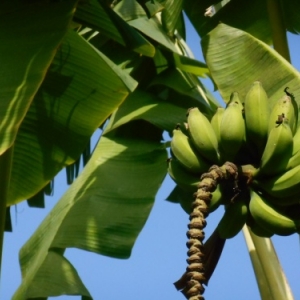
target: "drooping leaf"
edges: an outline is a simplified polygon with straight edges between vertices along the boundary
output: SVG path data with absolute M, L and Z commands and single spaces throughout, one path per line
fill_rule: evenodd
M 182 71 L 193 74 L 200 77 L 206 77 L 206 76 L 209 72 L 207 66 L 203 63 L 201 62 L 186 56 L 180 55 L 176 53 L 173 53 L 174 60 L 176 67 Z
M 186 109 L 176 106 L 169 102 L 163 101 L 151 94 L 141 90 L 137 89 L 135 92 L 128 96 L 126 100 L 116 111 L 112 116 L 111 121 L 107 128 L 106 127 L 105 132 L 108 132 L 117 128 L 120 126 L 133 120 L 143 119 L 151 123 L 164 130 L 171 132 L 175 127 L 177 123 L 186 121 L 185 120 Z
M 266 44 L 247 33 L 238 29 L 228 26 L 224 24 L 220 24 L 205 37 L 202 39 L 202 46 L 206 61 L 212 76 L 225 102 L 228 102 L 231 93 L 236 90 L 240 95 L 243 100 L 253 81 L 260 80 L 270 99 L 270 105 L 273 106 L 274 102 L 283 96 L 285 87 L 289 87 L 291 92 L 294 94 L 296 100 L 300 105 L 300 73 L 274 50 Z
M 26 299 L 27 294 L 33 298 L 38 296 L 34 291 L 39 291 L 46 285 L 51 285 L 51 290 L 45 287 L 49 295 L 55 290 L 56 295 L 65 293 L 66 288 L 71 289 L 69 278 L 74 272 L 68 273 L 71 268 L 68 263 L 68 268 L 52 268 L 51 265 L 66 263 L 61 254 L 66 247 L 74 247 L 118 258 L 129 258 L 132 247 L 151 210 L 155 196 L 166 174 L 166 162 L 167 154 L 162 144 L 155 137 L 155 141 L 150 141 L 146 139 L 126 138 L 112 134 L 108 136 L 102 136 L 90 160 L 82 172 L 46 218 L 31 238 L 22 248 L 20 252 L 20 260 L 22 272 L 22 283 L 14 296 L 13 300 Z M 66 286 L 61 286 L 57 278 L 57 271 L 60 277 L 66 278 L 65 282 Z M 55 255 L 50 251 L 54 248 L 59 250 L 60 255 Z
M 201 38 L 214 28 L 221 22 L 245 31 L 268 43 L 271 43 L 271 33 L 266 5 L 266 1 L 255 0 L 250 2 L 246 0 L 232 0 L 219 10 L 216 14 L 211 17 L 205 17 L 205 10 L 211 5 L 210 1 L 203 1 L 185 0 L 184 5 L 184 9 L 188 17 L 191 21 Z
M 287 30 L 288 30 L 293 33 L 298 34 L 300 33 L 300 2 L 297 0 L 293 0 L 285 1 L 281 0 L 280 2 L 284 17 L 285 23 Z
M 27 111 L 34 96 L 43 80 L 47 70 L 63 37 L 65 34 L 74 11 L 74 7 L 77 1 L 73 0 L 56 2 L 28 2 L 2 1 L 0 5 L 0 54 L 1 60 L 0 83 L 0 92 L 1 104 L 0 117 L 1 121 L 0 126 L 0 154 L 10 147 L 14 141 L 19 127 Z
M 155 49 L 153 45 L 138 32 L 133 28 L 126 23 L 120 16 L 104 3 L 93 0 L 86 2 L 80 2 L 76 11 L 75 20 L 80 23 L 90 27 L 95 30 L 99 30 L 98 34 L 102 36 L 104 34 L 108 38 L 112 39 L 132 50 L 144 55 L 152 57 L 155 53 Z
M 181 94 L 197 101 L 197 106 L 199 106 L 203 112 L 209 114 L 213 112 L 218 104 L 214 98 L 208 97 L 199 81 L 197 77 L 187 73 L 183 72 L 176 68 L 168 68 L 153 79 L 149 86 L 150 87 L 156 86 L 156 85 L 164 87 L 168 87 Z
M 162 25 L 164 29 L 169 36 L 173 37 L 179 19 L 181 15 L 183 3 L 183 0 L 176 0 L 178 1 L 170 0 L 166 0 L 164 3 L 164 9 L 162 12 L 161 18 L 162 22 Z
M 7 207 L 6 210 L 5 222 L 5 226 L 4 230 L 7 232 L 12 232 L 12 224 L 10 211 L 10 207 Z
M 146 12 L 149 18 L 153 17 L 154 16 L 158 13 L 162 11 L 164 8 L 164 6 L 162 4 L 155 0 L 150 0 L 146 2 L 145 1 L 145 6 Z
M 122 0 L 115 5 L 114 10 L 115 12 L 121 16 L 123 20 L 127 22 L 132 20 L 137 19 L 141 17 L 145 17 L 146 15 L 146 13 L 141 5 L 135 0 Z
M 34 277 L 32 279 L 28 273 L 24 277 L 24 282 L 13 296 L 13 300 L 37 299 L 46 298 L 50 296 L 71 295 L 81 295 L 87 297 L 86 299 L 92 299 L 88 291 L 82 282 L 77 272 L 70 262 L 64 257 L 62 251 L 54 249 L 49 249 L 46 256 L 40 265 Z
M 162 28 L 162 26 L 159 22 L 159 21 L 154 18 L 149 19 L 145 16 L 146 17 L 142 17 L 135 19 L 134 19 L 128 22 L 129 24 L 140 31 L 144 34 L 152 39 L 161 45 L 174 52 L 178 51 L 174 43 L 171 39 L 164 31 Z
M 135 88 L 137 84 L 130 76 L 115 65 L 100 52 L 95 49 L 75 32 L 69 31 L 52 64 L 43 83 L 32 104 L 21 126 L 16 139 L 10 190 L 8 202 L 10 205 L 31 197 L 39 191 L 65 166 L 74 162 L 86 147 L 92 134 Z

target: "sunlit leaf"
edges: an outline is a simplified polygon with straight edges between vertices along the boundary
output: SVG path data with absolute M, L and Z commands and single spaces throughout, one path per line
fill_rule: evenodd
M 64 278 L 69 289 L 70 275 L 75 276 L 71 266 L 60 256 L 52 257 L 51 248 L 59 249 L 62 253 L 66 247 L 74 247 L 114 257 L 123 258 L 129 258 L 134 242 L 145 223 L 151 210 L 155 196 L 166 174 L 166 166 L 167 152 L 159 141 L 153 142 L 141 139 L 102 136 L 93 155 L 82 172 L 46 218 L 31 238 L 22 248 L 20 252 L 20 260 L 22 272 L 22 283 L 15 295 L 14 300 L 27 299 L 23 296 L 30 292 L 31 298 L 39 296 L 32 291 L 40 290 L 50 281 L 53 286 L 49 291 L 49 295 L 54 290 L 59 290 L 59 282 L 56 277 L 58 271 L 60 276 Z M 66 264 L 66 268 L 58 268 L 44 267 L 55 263 L 58 258 L 57 264 Z M 65 294 L 66 292 L 62 285 L 60 294 Z
M 105 130 L 105 132 L 109 132 L 126 123 L 133 120 L 143 119 L 151 123 L 164 130 L 171 132 L 175 128 L 176 124 L 180 122 L 184 122 L 186 118 L 186 109 L 175 105 L 169 102 L 163 101 L 153 95 L 152 95 L 141 90 L 137 90 L 129 96 L 127 98 L 123 103 L 112 116 L 111 121 L 109 125 Z
M 157 85 L 170 88 L 181 94 L 182 94 L 191 98 L 197 100 L 198 104 L 204 112 L 209 113 L 209 111 L 213 111 L 217 105 L 212 99 L 207 97 L 205 92 L 202 87 L 197 78 L 178 69 L 172 68 L 168 68 L 153 79 L 149 86 L 153 86 Z
M 132 50 L 144 55 L 152 57 L 155 53 L 155 49 L 153 45 L 138 32 L 130 26 L 115 12 L 104 4 L 100 4 L 97 0 L 92 0 L 88 2 L 80 2 L 77 11 L 76 9 L 75 20 L 80 23 L 90 27 L 95 30 L 99 31 L 100 36 L 104 34 L 107 38 L 111 38 L 121 44 Z
M 42 3 L 32 2 L 25 2 L 3 1 L 0 5 L 0 55 L 1 59 L 0 82 L 0 96 L 1 100 L 0 119 L 0 154 L 10 147 L 14 141 L 19 127 L 27 111 L 34 96 L 43 80 L 47 70 L 55 54 L 56 50 L 65 34 L 74 11 L 74 7 L 77 1 L 69 0 L 68 1 L 52 2 L 43 1 Z
M 249 33 L 266 42 L 270 43 L 271 39 L 271 33 L 268 14 L 267 12 L 266 1 L 255 0 L 250 3 L 246 0 L 232 0 L 229 2 L 212 17 L 206 17 L 205 14 L 206 9 L 211 5 L 210 1 L 202 1 L 186 0 L 184 3 L 184 10 L 194 26 L 198 33 L 201 37 L 205 35 L 214 28 L 221 22 L 248 32 Z
M 11 182 L 8 204 L 13 204 L 33 196 L 51 180 L 63 167 L 74 162 L 86 147 L 92 134 L 135 88 L 137 84 L 130 76 L 115 65 L 100 52 L 95 49 L 75 32 L 69 31 L 52 64 L 41 87 L 36 96 L 21 126 L 16 139 Z
M 143 33 L 152 39 L 168 49 L 174 52 L 178 51 L 170 37 L 163 31 L 162 26 L 159 22 L 159 21 L 153 18 L 149 19 L 146 17 L 140 17 L 140 18 L 132 20 L 128 22 L 129 24 Z
M 164 3 L 165 8 L 164 9 L 161 16 L 162 22 L 163 27 L 169 36 L 173 36 L 180 17 L 182 11 L 183 1 L 184 0 L 179 0 L 175 1 L 171 0 L 166 0 Z
M 202 45 L 207 64 L 214 80 L 225 102 L 229 101 L 230 94 L 236 90 L 240 95 L 243 100 L 253 81 L 260 80 L 270 99 L 270 105 L 280 98 L 284 95 L 284 88 L 288 86 L 295 96 L 297 102 L 300 103 L 300 73 L 274 50 L 266 44 L 245 32 L 228 26 L 224 24 L 220 24 L 207 36 L 203 40 Z

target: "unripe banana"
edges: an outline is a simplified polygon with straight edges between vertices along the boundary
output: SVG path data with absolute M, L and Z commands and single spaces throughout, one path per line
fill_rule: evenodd
M 220 186 L 219 184 L 213 193 L 212 191 L 212 197 L 209 203 L 209 211 L 210 213 L 214 211 L 221 205 L 227 202 L 227 200 L 223 194 L 221 190 Z
M 255 235 L 262 237 L 270 237 L 274 235 L 274 233 L 260 226 L 253 218 L 250 212 L 250 210 L 247 217 L 246 225 L 247 223 L 247 225 Z
M 216 135 L 218 143 L 220 143 L 220 130 L 221 122 L 225 108 L 223 107 L 218 107 L 216 111 L 211 120 L 211 124 L 214 131 Z
M 298 129 L 295 134 L 293 138 L 293 150 L 292 155 L 295 155 L 298 151 L 299 153 L 300 147 L 300 130 Z
M 225 110 L 221 121 L 220 132 L 220 148 L 221 154 L 223 161 L 230 160 L 228 161 L 233 161 L 241 146 L 245 138 L 245 123 L 243 117 L 242 108 L 242 104 L 239 99 L 237 91 L 231 95 L 231 98 Z
M 269 238 L 273 236 L 274 234 L 274 232 L 268 231 L 270 230 L 264 228 L 258 224 L 258 223 L 254 221 L 254 222 L 250 228 L 252 232 L 256 235 L 260 237 L 265 237 Z
M 196 150 L 194 148 L 191 144 L 189 137 L 182 133 L 181 129 L 174 129 L 173 132 L 173 137 L 171 141 L 171 151 L 186 170 L 196 174 L 200 174 L 208 170 L 209 166 L 205 160 L 201 156 L 196 154 Z
M 234 202 L 229 204 L 226 209 L 223 216 L 220 221 L 217 227 L 217 229 L 221 238 L 228 239 L 233 237 L 237 234 L 238 234 L 246 222 L 248 212 L 248 208 L 245 200 L 241 197 L 237 197 L 234 201 Z
M 298 115 L 298 106 L 294 98 L 295 97 L 289 96 L 292 94 L 286 94 L 286 95 L 279 99 L 275 104 L 272 110 L 270 115 L 269 126 L 269 133 L 273 127 L 277 124 L 281 123 L 284 119 L 288 122 L 291 128 L 293 135 L 295 134 L 297 129 Z
M 293 155 L 292 155 L 288 161 L 286 169 L 288 170 L 293 168 L 299 165 L 300 165 L 300 150 L 297 152 Z
M 275 234 L 284 236 L 293 234 L 293 233 L 297 232 L 297 229 L 300 225 L 300 220 L 296 221 L 284 215 L 277 209 L 269 203 L 253 190 L 251 192 L 251 197 L 249 205 L 249 209 L 252 216 L 255 221 L 262 227 L 271 232 Z
M 263 178 L 253 181 L 253 184 L 258 186 L 261 189 L 265 191 L 265 192 L 273 197 L 281 198 L 293 196 L 299 194 L 300 184 L 300 165 L 299 165 L 287 171 L 282 174 L 277 175 L 270 178 L 264 179 Z
M 253 142 L 261 156 L 267 141 L 270 112 L 269 106 L 268 97 L 260 82 L 256 80 L 246 95 L 244 106 L 245 114 L 245 122 L 247 137 Z
M 293 149 L 292 154 L 289 160 L 287 165 L 287 169 L 290 169 L 295 167 L 298 165 L 300 165 L 300 130 L 297 130 L 293 138 Z
M 282 197 L 275 197 L 270 195 L 266 193 L 263 193 L 263 196 L 267 201 L 273 205 L 284 207 L 291 206 L 291 205 L 300 203 L 300 192 L 299 190 L 296 194 L 288 196 Z
M 283 122 L 283 123 L 273 127 L 269 134 L 266 146 L 262 155 L 259 171 L 259 175 L 266 175 L 270 176 L 279 174 L 286 170 L 288 162 L 290 158 L 292 152 L 293 144 L 293 135 L 290 127 L 288 123 Z
M 198 108 L 195 107 L 190 109 L 188 113 L 188 117 L 187 119 L 189 132 L 194 145 L 200 154 L 208 160 L 215 163 L 219 162 L 218 143 L 217 138 L 212 126 L 206 116 L 200 112 Z
M 186 191 L 190 192 L 192 196 L 192 194 L 197 191 L 197 188 L 200 181 L 200 175 L 198 175 L 198 176 L 187 171 L 176 158 L 170 158 L 168 161 L 168 172 L 170 176 L 179 187 Z

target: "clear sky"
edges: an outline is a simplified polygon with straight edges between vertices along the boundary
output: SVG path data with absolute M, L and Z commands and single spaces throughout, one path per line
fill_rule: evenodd
M 183 295 L 174 288 L 173 283 L 184 273 L 186 266 L 186 236 L 188 216 L 178 205 L 164 201 L 175 185 L 168 176 L 164 182 L 158 194 L 151 214 L 133 249 L 131 258 L 127 260 L 119 260 L 75 249 L 66 249 L 66 256 L 76 268 L 85 284 L 95 300 L 114 300 L 119 299 L 142 300 L 160 300 L 164 299 L 181 300 L 185 299 Z M 9 300 L 22 280 L 18 263 L 18 251 L 35 230 L 67 188 L 64 169 L 55 180 L 55 193 L 53 197 L 47 197 L 45 209 L 29 208 L 26 202 L 19 204 L 16 209 L 12 208 L 13 233 L 5 233 L 5 243 L 3 255 L 3 264 L 1 280 L 0 299 Z M 221 258 L 204 294 L 207 300 L 233 300 L 238 299 L 251 300 L 260 298 L 250 260 L 242 233 L 239 233 L 236 237 L 227 241 Z M 276 250 L 294 294 L 295 299 L 300 299 L 300 287 L 299 283 L 300 271 L 300 246 L 298 234 L 287 237 L 280 237 L 276 236 L 272 238 Z M 188 37 L 187 42 L 197 59 L 203 61 L 199 38 L 188 23 L 187 27 Z M 300 60 L 299 56 L 300 42 L 300 36 L 288 34 L 293 65 L 300 71 Z M 208 217 L 208 225 L 206 229 L 206 237 L 210 234 L 217 224 L 223 212 L 222 207 Z M 79 300 L 79 296 L 64 296 L 57 298 L 48 298 L 66 300 L 70 299 Z

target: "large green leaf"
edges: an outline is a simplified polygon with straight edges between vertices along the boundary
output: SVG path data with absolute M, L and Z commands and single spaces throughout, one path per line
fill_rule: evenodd
M 134 19 L 128 22 L 129 24 L 140 31 L 147 36 L 155 41 L 161 45 L 174 52 L 178 52 L 178 50 L 175 45 L 171 38 L 165 33 L 162 27 L 162 26 L 158 20 L 154 18 L 149 19 L 145 16 L 146 17 L 142 17 L 135 19 Z
M 213 112 L 218 105 L 217 101 L 214 98 L 207 94 L 204 88 L 196 76 L 182 71 L 176 68 L 169 68 L 162 72 L 158 75 L 150 82 L 149 87 L 160 86 L 164 88 L 168 87 L 173 90 L 182 95 L 194 100 L 203 112 L 209 115 Z
M 183 0 L 176 0 L 178 1 L 170 0 L 166 0 L 164 3 L 165 8 L 162 12 L 161 18 L 163 27 L 169 36 L 173 37 L 179 20 L 182 12 Z
M 211 5 L 211 1 L 203 0 L 198 1 L 192 0 L 185 0 L 184 5 L 184 10 L 194 26 L 198 33 L 201 37 L 205 35 L 214 28 L 221 22 L 248 32 L 251 34 L 264 41 L 270 43 L 271 39 L 271 32 L 267 10 L 266 1 L 256 0 L 250 2 L 246 0 L 232 0 L 221 9 L 212 17 L 205 17 L 205 10 Z
M 271 105 L 284 94 L 284 88 L 289 87 L 291 92 L 295 95 L 296 100 L 300 105 L 300 73 L 274 50 L 266 44 L 247 33 L 238 29 L 230 27 L 224 24 L 220 24 L 205 37 L 203 38 L 202 43 L 203 50 L 208 67 L 215 82 L 225 102 L 228 102 L 231 93 L 235 91 L 239 92 L 242 100 L 244 98 L 252 83 L 258 80 L 261 82 L 269 97 Z
M 11 184 L 7 202 L 10 205 L 31 197 L 50 181 L 63 167 L 75 161 L 86 146 L 91 135 L 122 102 L 137 84 L 130 76 L 115 65 L 106 57 L 73 31 L 69 31 L 54 60 L 39 91 L 36 96 L 21 126 L 16 139 L 15 145 Z
M 1 60 L 0 83 L 0 94 L 1 102 L 0 117 L 1 121 L 0 126 L 0 154 L 10 147 L 14 141 L 20 125 L 27 111 L 34 96 L 43 80 L 47 70 L 55 54 L 56 50 L 65 34 L 74 11 L 74 7 L 77 1 L 73 0 L 54 2 L 43 1 L 42 3 L 34 2 L 1 1 L 0 8 L 0 54 Z
M 99 31 L 100 36 L 104 34 L 107 38 L 111 38 L 121 44 L 143 55 L 152 57 L 155 53 L 155 49 L 153 45 L 138 32 L 130 26 L 119 16 L 110 8 L 105 4 L 100 5 L 99 1 L 92 0 L 88 2 L 79 2 L 78 8 L 75 15 L 75 20 L 80 23 L 90 27 L 95 30 Z
M 177 123 L 184 122 L 186 118 L 186 108 L 180 107 L 173 104 L 169 102 L 163 101 L 151 94 L 141 90 L 136 89 L 135 92 L 128 96 L 126 100 L 116 111 L 112 116 L 110 123 L 105 130 L 106 133 L 117 128 L 122 125 L 134 120 L 142 119 L 147 121 L 151 123 L 164 130 L 171 132 L 175 127 Z
M 41 294 L 34 294 L 36 290 L 42 291 L 44 286 L 46 292 L 42 296 L 47 297 L 54 291 L 64 294 L 67 287 L 71 289 L 68 278 L 73 274 L 71 265 L 67 264 L 68 268 L 59 268 L 60 276 L 66 278 L 64 282 L 66 286 L 60 285 L 56 278 L 57 274 L 56 266 L 63 263 L 64 258 L 51 254 L 54 248 L 61 255 L 65 248 L 74 247 L 118 258 L 128 258 L 136 238 L 146 221 L 152 207 L 155 195 L 161 184 L 166 174 L 166 166 L 167 152 L 159 141 L 148 141 L 144 139 L 124 138 L 111 135 L 110 137 L 102 136 L 90 160 L 80 175 L 46 218 L 31 238 L 22 248 L 20 252 L 20 260 L 22 272 L 22 284 L 12 299 L 16 300 L 25 299 L 29 297 L 41 297 Z M 61 260 L 55 264 L 56 259 Z M 52 286 L 49 292 L 48 286 Z
M 297 0 L 290 0 L 288 1 L 280 0 L 281 7 L 283 11 L 284 18 L 286 27 L 290 32 L 295 33 L 300 33 L 300 2 Z

